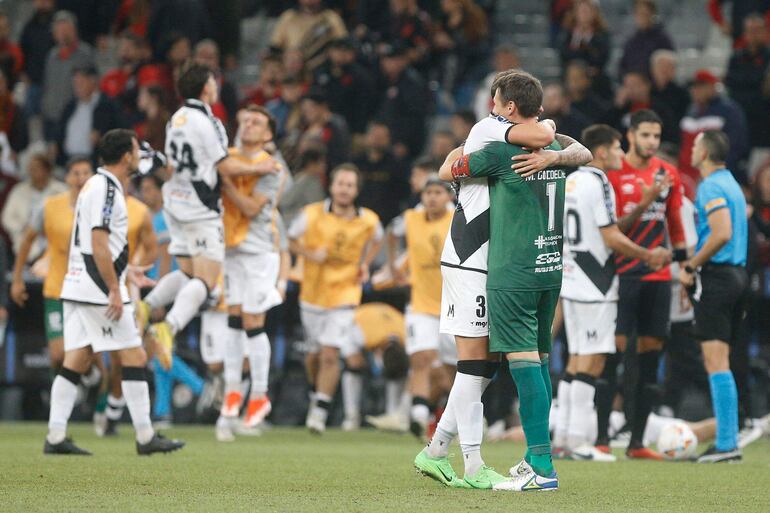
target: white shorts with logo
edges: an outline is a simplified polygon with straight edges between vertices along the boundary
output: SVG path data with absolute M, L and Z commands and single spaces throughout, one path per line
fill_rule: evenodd
M 489 335 L 486 292 L 487 275 L 479 272 L 459 269 L 442 265 L 441 270 L 443 283 L 442 290 L 440 325 L 440 332 L 451 335 L 473 338 L 480 337 L 485 337 Z
M 171 256 L 192 257 L 201 256 L 217 262 L 223 262 L 225 255 L 224 232 L 222 218 L 217 218 L 191 222 L 181 222 L 164 211 L 164 216 L 168 229 L 170 240 L 168 251 Z
M 407 337 L 405 347 L 407 354 L 410 355 L 423 351 L 434 350 L 438 352 L 442 363 L 450 365 L 456 365 L 457 361 L 457 351 L 454 336 L 444 333 L 440 333 L 439 328 L 440 321 L 438 316 L 412 312 L 408 308 L 405 317 Z
M 116 351 L 142 346 L 142 341 L 136 325 L 133 305 L 129 303 L 124 305 L 122 316 L 118 321 L 113 321 L 107 318 L 106 314 L 107 306 L 86 304 L 69 301 L 63 301 L 64 332 L 64 350 L 69 351 L 90 346 L 95 353 L 107 351 Z
M 612 354 L 616 353 L 615 332 L 617 317 L 617 302 L 602 302 L 590 303 L 573 301 L 562 297 L 562 304 L 565 329 L 567 337 L 569 353 L 579 355 Z
M 306 342 L 308 346 L 308 352 L 313 353 L 318 352 L 321 346 L 328 346 L 340 349 L 342 356 L 346 357 L 358 352 L 355 342 L 355 323 L 354 308 L 346 307 L 327 309 L 316 307 L 312 305 L 300 304 L 300 311 Z
M 224 362 L 226 340 L 228 335 L 227 312 L 208 310 L 201 313 L 200 349 L 203 362 L 208 365 L 220 363 Z
M 225 257 L 224 269 L 225 295 L 225 304 L 230 305 L 240 305 L 243 312 L 250 314 L 261 314 L 282 303 L 281 295 L 276 287 L 280 265 L 280 257 L 278 253 L 249 254 L 235 250 L 227 250 Z

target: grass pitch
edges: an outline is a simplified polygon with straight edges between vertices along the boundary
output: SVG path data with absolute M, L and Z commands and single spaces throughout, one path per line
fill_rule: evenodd
M 124 424 L 117 439 L 97 439 L 88 425 L 72 425 L 71 433 L 78 444 L 95 452 L 93 457 L 43 456 L 42 449 L 46 426 L 40 423 L 0 424 L 0 512 L 70 512 L 97 511 L 122 512 L 398 512 L 560 512 L 770 512 L 770 440 L 764 439 L 746 449 L 743 464 L 723 465 L 621 461 L 617 463 L 557 462 L 561 488 L 558 492 L 520 494 L 486 491 L 448 489 L 415 473 L 411 462 L 422 445 L 409 435 L 395 435 L 366 431 L 348 433 L 332 430 L 319 438 L 299 429 L 275 429 L 257 438 L 242 437 L 232 444 L 216 443 L 212 427 L 181 427 L 170 430 L 167 434 L 185 439 L 189 445 L 177 454 L 136 457 L 131 426 Z M 505 442 L 483 446 L 485 461 L 503 473 L 523 455 L 523 446 Z M 452 448 L 454 467 L 462 473 L 459 447 Z

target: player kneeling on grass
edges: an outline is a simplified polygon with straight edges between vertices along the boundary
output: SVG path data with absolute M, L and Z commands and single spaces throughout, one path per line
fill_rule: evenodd
M 128 242 L 127 238 L 128 216 L 124 191 L 130 175 L 138 169 L 139 147 L 134 131 L 118 129 L 109 131 L 100 141 L 99 154 L 104 165 L 84 186 L 76 203 L 74 232 L 70 244 L 68 268 L 61 295 L 64 302 L 64 363 L 52 386 L 49 429 L 44 448 L 45 454 L 90 454 L 66 438 L 67 423 L 75 403 L 80 376 L 90 366 L 94 352 L 117 351 L 123 366 L 122 388 L 136 433 L 136 448 L 140 455 L 172 451 L 183 447 L 183 442 L 166 439 L 153 431 L 150 416 L 150 400 L 145 368 L 148 361 L 134 319 L 134 312 L 130 302 L 125 280 L 128 270 Z
M 565 375 L 558 384 L 558 404 L 554 443 L 554 457 L 599 461 L 615 461 L 615 456 L 600 451 L 594 447 L 590 432 L 596 417 L 594 409 L 595 380 L 601 375 L 607 354 L 615 354 L 614 332 L 617 314 L 618 282 L 614 264 L 615 253 L 644 262 L 655 271 L 670 261 L 671 251 L 661 247 L 649 250 L 634 243 L 618 229 L 615 212 L 615 195 L 606 175 L 606 170 L 619 168 L 622 162 L 621 134 L 607 125 L 594 125 L 583 131 L 581 139 L 594 156 L 593 161 L 571 174 L 566 181 L 565 216 L 564 272 L 561 293 L 564 318 L 570 355 Z

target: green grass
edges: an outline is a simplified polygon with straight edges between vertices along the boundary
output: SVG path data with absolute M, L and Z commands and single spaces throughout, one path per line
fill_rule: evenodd
M 486 491 L 448 489 L 413 472 L 412 460 L 422 446 L 411 437 L 365 431 L 350 434 L 332 430 L 319 439 L 299 429 L 275 429 L 258 438 L 240 438 L 230 445 L 215 442 L 212 427 L 175 428 L 168 433 L 186 440 L 189 446 L 175 454 L 141 458 L 135 455 L 132 429 L 125 424 L 118 439 L 97 439 L 88 425 L 76 425 L 70 430 L 76 441 L 96 454 L 91 458 L 42 455 L 45 426 L 40 423 L 0 424 L 0 512 L 79 512 L 88 511 L 129 512 L 318 512 L 520 512 L 524 513 L 567 512 L 770 512 L 770 440 L 764 439 L 746 449 L 743 464 L 702 466 L 688 463 L 635 462 L 623 461 L 613 464 L 558 462 L 561 490 L 553 493 L 516 494 Z M 503 473 L 523 454 L 523 446 L 505 442 L 484 446 L 485 460 Z M 463 472 L 457 446 L 453 462 L 458 471 Z

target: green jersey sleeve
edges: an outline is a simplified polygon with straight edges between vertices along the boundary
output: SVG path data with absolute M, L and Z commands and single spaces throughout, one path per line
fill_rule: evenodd
M 483 148 L 474 152 L 469 155 L 469 169 L 472 177 L 494 177 L 499 178 L 509 175 L 515 176 L 515 172 L 510 168 L 513 164 L 510 158 L 525 151 L 518 146 L 500 142 L 494 142 L 488 144 Z

